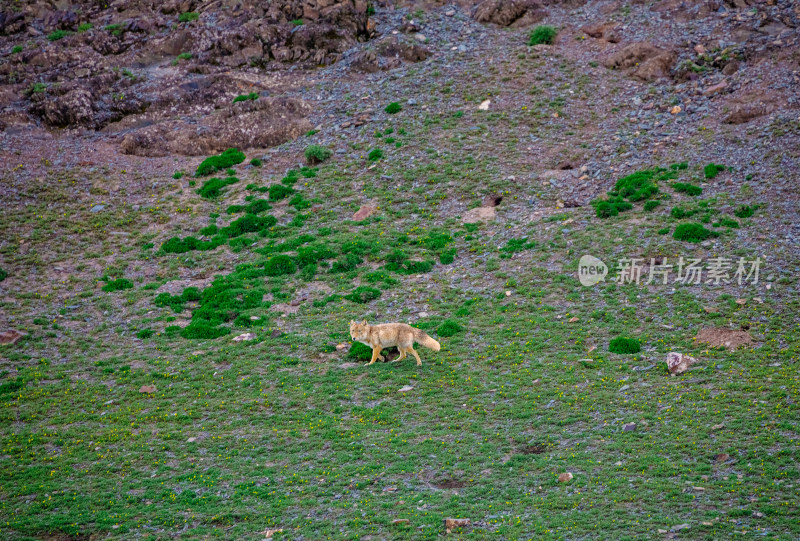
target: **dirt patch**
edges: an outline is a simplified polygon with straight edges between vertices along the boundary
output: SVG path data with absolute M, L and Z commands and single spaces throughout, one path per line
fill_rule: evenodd
M 533 444 L 527 446 L 520 449 L 520 453 L 528 455 L 531 454 L 543 454 L 546 450 L 546 444 Z
M 722 346 L 732 350 L 734 350 L 741 346 L 751 346 L 755 343 L 747 331 L 732 329 L 708 327 L 701 330 L 695 339 L 699 342 L 707 343 L 713 347 L 718 347 Z
M 452 479 L 444 479 L 430 483 L 435 487 L 441 489 L 450 489 L 463 488 L 468 484 L 466 482 Z

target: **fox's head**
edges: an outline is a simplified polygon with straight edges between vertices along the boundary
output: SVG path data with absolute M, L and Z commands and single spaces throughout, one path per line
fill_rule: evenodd
M 352 339 L 358 341 L 365 340 L 367 337 L 368 329 L 368 325 L 365 319 L 361 324 L 352 320 L 350 322 L 350 334 Z

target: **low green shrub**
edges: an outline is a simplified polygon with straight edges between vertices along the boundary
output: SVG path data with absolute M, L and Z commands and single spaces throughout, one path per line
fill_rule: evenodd
M 109 281 L 102 287 L 102 290 L 106 292 L 110 292 L 128 289 L 130 289 L 134 287 L 133 283 L 129 280 L 124 278 L 120 278 L 120 279 Z
M 649 212 L 660 206 L 660 202 L 656 200 L 651 200 L 644 203 L 644 210 Z
M 57 30 L 47 35 L 47 39 L 52 42 L 57 41 L 71 34 L 71 32 L 64 30 Z
M 242 94 L 237 96 L 233 99 L 233 103 L 236 103 L 244 101 L 252 101 L 256 100 L 261 96 L 256 92 L 252 92 L 248 94 Z
M 222 189 L 227 186 L 238 182 L 240 180 L 235 177 L 228 177 L 224 179 L 213 177 L 205 182 L 201 188 L 196 191 L 202 198 L 216 198 L 222 193 Z
M 269 187 L 269 201 L 278 201 L 283 199 L 296 192 L 290 187 L 280 184 L 274 184 Z
M 236 148 L 230 148 L 218 155 L 208 157 L 199 165 L 196 172 L 196 176 L 207 176 L 217 171 L 222 170 L 241 163 L 245 160 L 245 154 Z
M 534 28 L 529 37 L 528 45 L 531 46 L 541 44 L 552 44 L 557 36 L 557 30 L 553 26 L 541 25 Z
M 230 333 L 230 329 L 223 327 L 207 324 L 200 322 L 193 322 L 188 325 L 179 331 L 180 336 L 187 339 L 215 339 Z
M 677 240 L 695 243 L 701 242 L 709 238 L 719 236 L 719 234 L 706 228 L 700 224 L 692 223 L 685 223 L 677 226 L 677 227 L 672 237 Z
M 368 156 L 368 160 L 371 161 L 376 161 L 380 160 L 383 156 L 383 151 L 379 148 L 374 148 L 369 152 Z
M 364 304 L 380 297 L 382 292 L 378 289 L 366 286 L 358 286 L 353 292 L 345 296 L 344 298 L 355 303 Z
M 224 237 L 215 237 L 208 241 L 202 241 L 194 237 L 190 236 L 183 239 L 176 237 L 171 238 L 162 244 L 162 250 L 166 253 L 171 253 L 180 254 L 195 250 L 202 251 L 212 250 L 224 243 Z
M 609 344 L 609 351 L 613 353 L 624 354 L 633 354 L 638 353 L 641 349 L 640 343 L 637 339 L 621 337 L 618 337 L 611 340 Z
M 726 169 L 726 166 L 718 164 L 710 163 L 704 167 L 704 174 L 705 178 L 710 179 L 715 178 L 718 174 Z
M 402 107 L 399 102 L 392 102 L 386 106 L 385 111 L 386 113 L 391 114 L 395 114 L 401 111 Z
M 323 162 L 329 158 L 332 154 L 332 151 L 320 145 L 313 144 L 307 147 L 304 152 L 305 157 L 309 164 L 314 164 Z
M 678 192 L 685 193 L 691 196 L 696 196 L 702 194 L 702 188 L 693 184 L 677 182 L 672 184 L 673 189 Z
M 717 223 L 711 224 L 715 227 L 721 227 L 721 226 L 729 228 L 739 228 L 739 223 L 732 219 L 726 217 L 722 217 Z
M 453 336 L 458 333 L 463 332 L 464 328 L 460 325 L 454 320 L 448 319 L 443 322 L 436 330 L 437 334 L 442 337 L 449 337 Z
M 199 19 L 199 14 L 196 12 L 185 12 L 180 14 L 178 20 L 182 23 L 190 22 L 195 21 Z
M 1 268 L 0 269 L 0 282 L 4 281 L 8 276 L 8 272 Z
M 136 336 L 141 339 L 146 339 L 151 337 L 154 333 L 154 331 L 150 329 L 143 329 L 138 332 L 137 332 Z
M 266 261 L 264 265 L 267 275 L 272 276 L 277 276 L 295 273 L 297 268 L 291 257 L 286 255 L 276 255 Z
M 748 205 L 743 205 L 734 210 L 734 215 L 739 218 L 748 218 L 754 215 L 755 211 L 758 207 L 757 205 L 750 206 Z

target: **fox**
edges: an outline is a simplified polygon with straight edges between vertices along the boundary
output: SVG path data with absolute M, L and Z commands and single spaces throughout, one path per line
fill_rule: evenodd
M 379 359 L 384 362 L 384 358 L 380 353 L 383 348 L 396 346 L 401 354 L 397 361 L 405 359 L 408 353 L 412 354 L 416 359 L 417 366 L 421 366 L 422 362 L 417 352 L 412 348 L 415 341 L 421 345 L 434 351 L 439 351 L 441 346 L 438 342 L 421 330 L 402 323 L 392 323 L 373 325 L 369 325 L 365 319 L 362 323 L 350 320 L 350 334 L 353 340 L 360 342 L 372 348 L 372 356 L 369 366 Z

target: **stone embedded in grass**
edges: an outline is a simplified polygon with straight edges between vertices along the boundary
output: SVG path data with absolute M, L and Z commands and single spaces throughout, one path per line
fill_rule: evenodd
M 471 525 L 471 520 L 467 518 L 444 518 L 443 520 L 445 528 L 448 533 L 452 530 L 456 528 L 462 528 Z
M 462 218 L 462 222 L 466 224 L 472 224 L 493 221 L 497 215 L 494 207 L 476 207 L 465 212 Z
M 357 212 L 352 215 L 352 220 L 357 221 L 362 221 L 376 213 L 378 209 L 375 205 L 362 205 Z
M 677 240 L 695 243 L 701 242 L 709 238 L 718 237 L 719 233 L 706 229 L 703 225 L 695 223 L 685 223 L 677 226 L 673 234 L 673 238 Z
M 12 345 L 14 344 L 23 337 L 27 335 L 14 329 L 11 329 L 0 333 L 0 345 Z
M 613 353 L 624 354 L 633 354 L 638 353 L 641 349 L 640 342 L 636 339 L 621 337 L 616 337 L 609 342 L 609 351 Z
M 414 386 L 408 385 L 406 385 L 399 389 L 398 392 L 402 393 L 406 393 L 409 392 L 414 389 Z
M 244 333 L 233 338 L 232 341 L 236 342 L 247 341 L 251 341 L 255 339 L 257 334 L 253 333 Z
M 148 394 L 155 393 L 157 390 L 156 386 L 152 385 L 144 385 L 140 387 L 139 392 L 143 394 Z
M 565 473 L 561 473 L 558 477 L 558 482 L 561 483 L 565 483 L 571 481 L 574 477 L 572 473 L 568 472 L 563 472 Z
M 635 431 L 637 427 L 636 423 L 626 423 L 623 427 L 623 432 L 630 432 Z
M 666 360 L 667 368 L 670 374 L 675 375 L 681 374 L 687 371 L 691 365 L 695 363 L 696 359 L 690 356 L 677 352 L 668 352 Z

